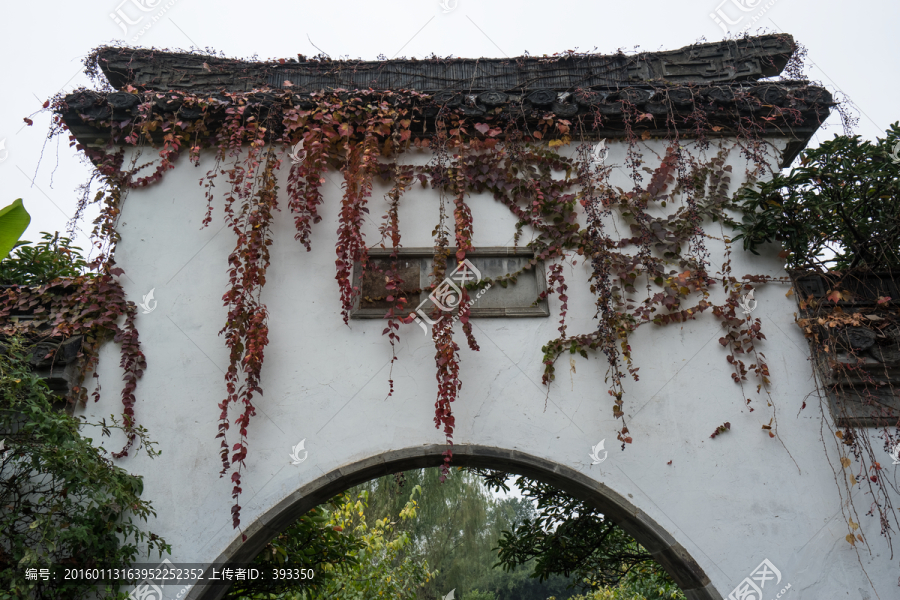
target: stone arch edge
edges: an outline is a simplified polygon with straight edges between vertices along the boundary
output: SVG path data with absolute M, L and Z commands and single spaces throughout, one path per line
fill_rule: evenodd
M 671 535 L 650 517 L 612 489 L 574 469 L 521 451 L 471 444 L 453 446 L 453 465 L 494 469 L 531 477 L 552 485 L 596 507 L 611 518 L 650 552 L 654 559 L 661 564 L 684 592 L 688 600 L 723 600 L 701 567 Z M 240 534 L 213 562 L 218 564 L 251 562 L 268 542 L 309 510 L 351 487 L 379 477 L 407 470 L 440 466 L 443 461 L 442 453 L 451 447 L 446 445 L 424 445 L 389 451 L 342 466 L 317 478 L 291 493 L 260 516 L 243 531 L 248 540 L 242 544 Z M 183 600 L 221 600 L 226 591 L 225 586 L 194 585 Z

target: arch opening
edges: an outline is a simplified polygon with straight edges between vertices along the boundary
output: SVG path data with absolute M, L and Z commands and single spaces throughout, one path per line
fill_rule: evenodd
M 491 469 L 529 477 L 555 487 L 570 495 L 595 507 L 643 546 L 671 577 L 689 600 L 723 600 L 706 573 L 677 540 L 650 517 L 612 489 L 574 469 L 519 451 L 479 445 L 453 445 L 453 466 Z M 353 487 L 377 478 L 415 469 L 438 467 L 443 463 L 443 452 L 449 448 L 445 445 L 424 445 L 416 447 L 390 451 L 343 466 L 315 479 L 292 493 L 261 515 L 244 531 L 248 541 L 242 543 L 239 535 L 213 562 L 217 564 L 252 562 L 268 543 L 311 509 Z M 227 592 L 226 587 L 203 584 L 193 586 L 184 600 L 221 600 Z

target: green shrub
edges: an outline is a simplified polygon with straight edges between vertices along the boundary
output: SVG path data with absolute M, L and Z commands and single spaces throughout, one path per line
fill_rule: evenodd
M 140 499 L 143 487 L 142 479 L 113 464 L 102 446 L 95 446 L 92 439 L 81 436 L 80 429 L 91 425 L 52 407 L 52 393 L 44 381 L 30 371 L 28 364 L 29 351 L 20 339 L 10 338 L 0 348 L 0 438 L 4 447 L 0 453 L 0 600 L 19 598 L 51 598 L 55 600 L 78 600 L 97 591 L 96 584 L 26 580 L 25 569 L 55 566 L 112 566 L 129 565 L 154 552 L 170 552 L 170 547 L 162 538 L 140 529 L 132 517 L 147 520 L 148 515 L 156 515 L 149 502 Z M 99 598 L 125 598 L 116 585 L 99 591 Z M 136 429 L 150 457 L 157 455 L 142 428 Z M 109 435 L 111 428 L 121 428 L 113 417 L 112 425 L 99 424 L 103 435 Z
M 493 593 L 495 592 L 487 591 L 482 592 L 476 589 L 473 589 L 465 594 L 462 600 L 496 600 L 496 595 Z
M 15 284 L 27 286 L 37 286 L 61 277 L 75 277 L 86 272 L 87 264 L 81 254 L 81 248 L 72 246 L 70 238 L 60 237 L 58 232 L 52 235 L 42 231 L 43 241 L 32 245 L 30 241 L 18 246 L 9 256 L 0 262 L 0 285 L 8 285 Z
M 745 249 L 755 253 L 758 246 L 776 240 L 782 243 L 787 267 L 795 269 L 845 269 L 865 266 L 871 269 L 900 268 L 900 156 L 900 126 L 894 122 L 883 137 L 873 143 L 858 136 L 836 136 L 817 147 L 803 151 L 799 165 L 787 174 L 778 173 L 770 180 L 751 185 L 740 192 L 739 199 L 745 214 L 734 241 L 743 240 Z

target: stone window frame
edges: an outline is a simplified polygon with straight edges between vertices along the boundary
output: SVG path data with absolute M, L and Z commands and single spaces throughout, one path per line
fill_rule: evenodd
M 481 308 L 475 303 L 470 309 L 470 317 L 475 318 L 521 318 L 550 317 L 550 312 L 547 298 L 543 298 L 534 306 L 524 306 Z M 533 249 L 499 246 L 474 248 L 466 251 L 466 256 L 474 258 L 514 257 L 523 258 L 536 258 L 536 253 Z M 350 314 L 350 319 L 384 319 L 388 309 L 382 308 L 360 308 L 361 293 L 355 297 Z M 397 249 L 398 258 L 433 258 L 435 251 L 433 247 L 411 247 Z M 536 278 L 537 296 L 547 291 L 547 281 L 544 261 L 539 259 L 533 270 Z M 369 259 L 389 259 L 394 252 L 391 248 L 370 248 L 368 252 Z M 361 289 L 361 276 L 360 265 L 358 261 L 354 263 L 352 279 L 353 285 Z M 456 247 L 449 247 L 446 251 L 450 254 L 448 261 L 452 259 L 457 249 Z M 417 304 L 407 305 L 403 313 L 414 312 Z

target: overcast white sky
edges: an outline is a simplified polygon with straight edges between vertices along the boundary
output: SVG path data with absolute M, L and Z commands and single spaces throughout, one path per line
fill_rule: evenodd
M 0 207 L 21 196 L 33 219 L 24 239 L 39 240 L 38 231 L 62 231 L 76 206 L 75 188 L 86 180 L 89 172 L 63 138 L 55 140 L 42 151 L 51 116 L 45 112 L 34 118 L 34 127 L 24 127 L 23 119 L 60 90 L 70 91 L 88 83 L 81 62 L 92 48 L 119 39 L 129 40 L 167 5 L 165 13 L 131 45 L 184 50 L 209 47 L 230 57 L 286 58 L 319 53 L 313 43 L 331 56 L 376 60 L 378 56 L 424 56 L 491 57 L 550 54 L 571 49 L 603 52 L 676 49 L 699 40 L 723 40 L 724 32 L 710 16 L 718 8 L 733 20 L 746 15 L 731 31 L 738 32 L 755 15 L 764 12 L 750 31 L 788 32 L 809 49 L 809 77 L 849 96 L 861 110 L 857 133 L 868 139 L 882 134 L 889 124 L 899 119 L 900 3 L 888 0 L 848 2 L 828 0 L 712 0 L 615 2 L 559 0 L 546 2 L 473 0 L 355 0 L 315 2 L 272 0 L 104 0 L 15 2 L 3 1 L 0 43 L 0 71 L 5 91 L 0 99 L 0 138 L 7 153 L 0 149 Z M 148 14 L 125 34 L 110 15 L 119 9 L 132 20 Z M 840 122 L 833 114 L 829 130 L 819 132 L 813 143 L 840 133 Z M 732 2 L 756 9 L 743 14 Z M 156 7 L 143 13 L 136 5 Z

